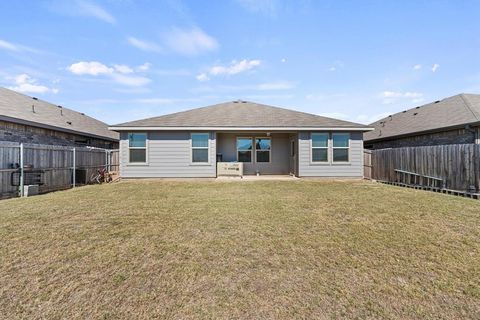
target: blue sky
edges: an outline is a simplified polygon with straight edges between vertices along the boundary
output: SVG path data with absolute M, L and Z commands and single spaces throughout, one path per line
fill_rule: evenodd
M 0 85 L 80 111 L 111 124 L 184 110 L 230 100 L 243 99 L 364 123 L 368 123 L 386 115 L 462 92 L 480 93 L 480 1 L 301 1 L 260 0 L 188 1 L 79 0 L 65 1 L 25 1 L 0 1 Z

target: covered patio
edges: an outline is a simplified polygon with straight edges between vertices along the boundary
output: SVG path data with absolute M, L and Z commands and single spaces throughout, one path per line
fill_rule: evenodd
M 216 150 L 217 152 L 217 162 L 243 162 L 243 175 L 259 175 L 296 176 L 298 172 L 297 153 L 298 155 L 298 136 L 296 132 L 258 132 L 246 131 L 244 132 L 217 132 L 216 136 L 217 142 Z

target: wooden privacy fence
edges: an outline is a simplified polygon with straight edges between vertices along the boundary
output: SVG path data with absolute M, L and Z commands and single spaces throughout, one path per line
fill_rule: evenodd
M 458 144 L 456 145 L 448 145 L 398 148 L 374 150 L 368 150 L 371 155 L 371 176 L 374 180 L 389 182 L 399 182 L 399 177 L 405 177 L 405 171 L 410 176 L 413 182 L 421 184 L 428 179 L 432 180 L 441 179 L 441 188 L 470 192 L 480 192 L 480 145 L 476 144 Z
M 57 190 L 65 189 L 88 183 L 91 176 L 98 172 L 100 168 L 105 168 L 109 171 L 117 171 L 119 166 L 119 157 L 118 150 L 113 150 L 84 147 L 73 147 L 30 144 L 22 144 L 10 142 L 0 142 L 0 199 L 20 196 L 23 189 L 20 185 L 39 184 L 39 194 Z

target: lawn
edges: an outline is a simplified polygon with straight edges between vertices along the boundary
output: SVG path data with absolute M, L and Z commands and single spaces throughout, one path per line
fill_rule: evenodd
M 11 319 L 21 318 L 64 319 L 131 319 L 136 318 L 181 319 L 378 318 L 397 319 L 420 318 L 443 319 L 480 318 L 480 201 L 365 182 L 291 181 L 219 182 L 128 181 L 109 185 L 90 186 L 29 198 L 0 201 L 0 317 Z

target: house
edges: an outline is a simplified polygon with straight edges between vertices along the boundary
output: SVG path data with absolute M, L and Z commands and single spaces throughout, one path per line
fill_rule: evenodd
M 0 88 L 0 141 L 7 141 L 25 143 L 43 144 L 69 146 L 87 146 L 113 149 L 118 147 L 118 141 L 119 137 L 118 133 L 108 130 L 108 125 L 100 121 L 90 117 L 82 113 L 32 97 L 4 88 Z
M 363 125 L 301 112 L 244 101 L 233 101 L 182 112 L 115 125 L 109 128 L 120 133 L 120 175 L 124 178 L 176 177 L 217 177 L 217 162 L 242 162 L 244 174 L 279 175 L 291 174 L 300 177 L 330 177 L 363 178 L 363 132 L 370 129 Z
M 445 145 L 448 144 L 480 144 L 480 95 L 472 94 L 460 94 L 391 115 L 369 125 L 376 130 L 364 133 L 364 139 L 365 147 L 371 149 L 395 148 L 399 147 L 418 146 Z

